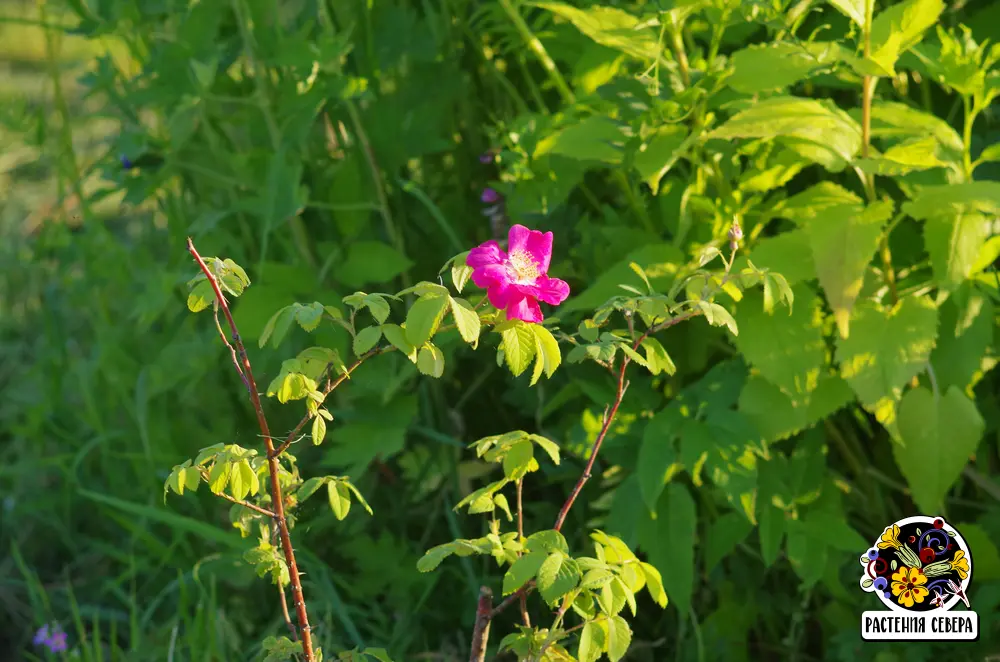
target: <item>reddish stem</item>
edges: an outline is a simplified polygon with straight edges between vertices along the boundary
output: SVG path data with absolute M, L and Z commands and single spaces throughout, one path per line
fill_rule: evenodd
M 360 357 L 343 373 L 333 380 L 329 380 L 323 391 L 324 396 L 326 396 L 338 387 L 366 360 L 374 355 L 387 350 L 376 347 Z M 283 443 L 273 451 L 273 456 L 277 457 L 284 453 L 287 449 L 295 440 L 295 438 L 306 423 L 312 419 L 311 415 L 307 413 L 298 423 L 289 434 Z
M 557 531 L 561 530 L 570 509 L 589 478 L 598 455 L 599 451 L 621 403 L 627 386 L 625 379 L 626 369 L 631 361 L 627 355 L 624 355 L 618 373 L 615 399 L 606 415 L 601 429 L 591 449 L 590 457 L 584 470 L 566 501 L 560 510 L 553 528 Z M 650 327 L 633 343 L 632 349 L 637 350 L 645 339 L 652 334 L 701 314 L 700 309 L 695 309 Z M 492 613 L 493 618 L 515 601 L 526 595 L 531 588 L 534 582 L 529 581 L 495 608 Z
M 241 364 L 236 367 L 248 383 L 251 401 L 254 408 L 266 448 L 272 500 L 279 535 L 289 573 L 294 605 L 299 626 L 304 662 L 311 662 L 315 660 L 311 636 L 311 632 L 298 569 L 288 530 L 279 478 L 279 465 L 274 446 L 245 347 L 242 341 L 226 300 L 214 275 L 196 249 L 190 236 L 187 240 L 187 247 L 212 286 L 217 301 L 232 332 L 233 345 L 237 348 Z
M 493 592 L 484 585 L 480 589 L 480 595 L 477 606 L 477 611 L 469 662 L 484 662 L 491 620 Z

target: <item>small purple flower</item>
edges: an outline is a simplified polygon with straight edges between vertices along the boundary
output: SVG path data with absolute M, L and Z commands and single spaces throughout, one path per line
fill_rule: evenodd
M 57 624 L 51 631 L 49 625 L 43 625 L 36 633 L 33 640 L 34 646 L 47 646 L 52 653 L 65 652 L 67 649 L 66 635 Z
M 63 632 L 57 632 L 49 639 L 48 644 L 50 651 L 54 653 L 63 652 L 67 650 L 66 634 Z
M 493 189 L 488 187 L 489 188 L 484 189 L 481 195 L 481 201 L 486 204 L 494 204 L 498 202 L 500 198 L 499 193 Z
M 479 160 L 481 164 L 488 164 L 493 163 L 495 157 L 492 153 L 488 152 L 480 155 Z
M 124 169 L 129 170 L 133 168 L 133 164 L 130 160 L 126 155 L 122 154 L 120 157 L 121 164 Z

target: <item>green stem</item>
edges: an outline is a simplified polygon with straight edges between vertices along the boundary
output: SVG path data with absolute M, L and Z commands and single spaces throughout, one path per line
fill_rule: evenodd
M 550 79 L 555 86 L 566 103 L 575 103 L 575 95 L 540 41 L 534 34 L 510 0 L 499 0 L 499 4 L 509 18 L 528 47 L 540 61 Z
M 975 114 L 971 106 L 969 97 L 963 96 L 962 99 L 964 120 L 963 125 L 963 168 L 966 181 L 972 181 L 973 165 L 971 155 L 971 150 L 972 130 L 975 119 Z

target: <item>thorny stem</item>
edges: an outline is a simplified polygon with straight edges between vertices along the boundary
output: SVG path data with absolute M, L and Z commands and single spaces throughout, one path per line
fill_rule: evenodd
M 481 586 L 480 595 L 477 606 L 477 611 L 469 662 L 485 662 L 486 651 L 491 621 L 493 593 L 487 586 Z
M 311 632 L 298 569 L 289 534 L 279 478 L 279 464 L 274 452 L 274 445 L 247 354 L 226 300 L 214 275 L 196 249 L 190 236 L 187 240 L 187 247 L 212 286 L 218 304 L 222 311 L 232 332 L 232 339 L 242 364 L 242 373 L 249 385 L 250 397 L 265 444 L 271 488 L 271 497 L 274 509 L 274 517 L 289 573 L 294 605 L 299 626 L 303 658 L 304 662 L 314 662 L 315 658 L 311 636 Z
M 586 482 L 590 479 L 592 471 L 602 444 L 622 402 L 628 384 L 625 378 L 626 370 L 631 361 L 627 355 L 623 355 L 622 361 L 618 371 L 617 385 L 615 398 L 603 422 L 602 427 L 591 449 L 590 457 L 583 473 L 578 480 L 571 493 L 562 507 L 553 527 L 556 531 L 560 531 L 571 508 Z M 652 326 L 633 343 L 632 349 L 636 351 L 644 339 L 649 335 L 701 314 L 700 309 L 687 312 L 664 322 Z
M 627 356 L 623 356 L 622 362 L 619 368 L 617 387 L 614 401 L 604 417 L 601 429 L 591 449 L 590 457 L 582 475 L 578 480 L 571 493 L 562 507 L 553 528 L 557 531 L 561 530 L 569 511 L 585 484 L 589 479 L 602 444 L 613 421 L 627 389 L 627 383 L 624 378 L 627 367 L 631 361 Z M 702 314 L 700 309 L 692 310 L 650 327 L 633 343 L 633 350 L 637 349 L 648 336 L 669 327 Z M 534 587 L 534 580 L 527 583 L 506 599 L 492 611 L 491 617 L 495 617 L 515 601 L 526 595 Z
M 213 317 L 217 330 L 226 347 L 229 349 L 233 363 L 244 384 L 249 391 L 250 385 L 240 365 L 236 350 L 229 341 L 219 322 L 218 313 L 219 305 L 217 299 L 214 304 Z
M 288 628 L 293 641 L 298 641 L 298 633 L 296 628 L 292 621 L 289 613 L 285 591 L 283 586 L 279 581 L 278 588 L 283 618 Z M 277 537 L 277 528 L 272 522 L 272 546 L 274 543 L 274 538 Z

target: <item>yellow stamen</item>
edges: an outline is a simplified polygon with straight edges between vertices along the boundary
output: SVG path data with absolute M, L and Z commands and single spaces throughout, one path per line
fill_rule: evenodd
M 539 275 L 539 270 L 537 265 L 534 260 L 528 252 L 522 249 L 517 249 L 509 253 L 507 267 L 508 271 L 516 282 L 520 284 L 534 284 Z

